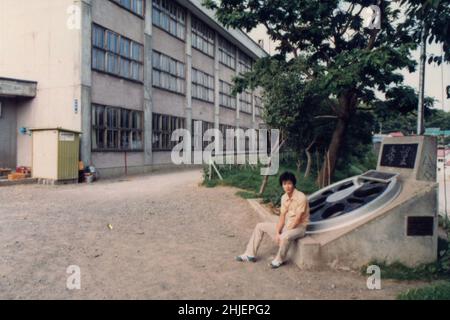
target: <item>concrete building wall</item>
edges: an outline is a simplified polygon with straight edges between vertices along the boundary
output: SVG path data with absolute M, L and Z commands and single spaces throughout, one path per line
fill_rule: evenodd
M 121 78 L 94 70 L 92 70 L 91 75 L 92 82 L 91 93 L 91 104 L 97 104 L 123 108 L 140 111 L 144 111 L 144 84 Z M 144 44 L 144 20 L 112 2 L 109 0 L 97 0 L 92 2 L 92 22 L 132 40 L 142 45 Z M 109 175 L 117 175 L 125 173 L 125 167 L 143 167 L 145 163 L 144 154 L 142 151 L 134 152 L 101 152 L 93 151 L 91 157 L 92 164 L 102 173 Z
M 179 61 L 186 63 L 185 50 L 185 42 L 175 37 L 163 30 L 158 27 L 153 25 L 153 31 L 152 35 L 153 39 L 153 50 L 155 50 L 165 54 Z
M 125 10 L 116 4 L 109 0 L 96 0 L 92 1 L 92 21 L 108 29 L 110 29 L 135 41 L 142 44 L 144 41 L 144 19 L 141 18 Z
M 201 120 L 207 122 L 214 122 L 214 104 L 193 98 L 192 105 L 193 106 L 192 111 L 192 116 L 193 120 Z
M 186 97 L 182 95 L 173 93 L 162 89 L 157 88 L 153 88 L 153 102 L 154 106 L 153 111 L 154 113 L 165 114 L 181 117 L 185 117 L 185 111 Z
M 17 109 L 16 102 L 13 100 L 0 98 L 0 164 L 0 168 L 14 168 L 16 165 L 16 145 L 17 125 L 16 127 Z
M 109 75 L 93 71 L 92 74 L 92 104 L 100 104 L 119 107 L 123 107 L 129 109 L 142 111 L 144 97 L 143 92 L 143 85 Z
M 152 0 L 147 0 L 144 19 L 132 13 L 109 0 L 0 0 L 0 76 L 38 81 L 37 98 L 22 103 L 18 112 L 16 127 L 61 127 L 81 132 L 81 157 L 86 164 L 93 165 L 105 172 L 116 173 L 124 171 L 125 152 L 92 152 L 92 104 L 120 107 L 144 112 L 144 151 L 127 152 L 127 165 L 146 172 L 146 166 L 172 163 L 168 152 L 152 151 L 152 114 L 157 113 L 185 117 L 188 130 L 192 119 L 221 124 L 250 127 L 255 122 L 251 115 L 239 115 L 239 111 L 219 107 L 217 102 L 211 103 L 191 98 L 191 66 L 214 76 L 216 81 L 215 99 L 219 99 L 218 84 L 220 79 L 231 83 L 236 72 L 218 62 L 217 49 L 215 58 L 210 57 L 191 46 L 191 32 L 190 11 L 229 40 L 233 40 L 240 50 L 251 48 L 254 57 L 262 54 L 260 49 L 243 34 L 237 31 L 224 31 L 217 23 L 210 20 L 213 14 L 200 6 L 198 1 L 176 1 L 187 8 L 186 41 L 181 40 L 152 24 Z M 92 70 L 91 62 L 92 45 L 92 23 L 100 25 L 143 45 L 144 49 L 144 82 L 139 83 Z M 186 93 L 183 95 L 152 87 L 152 50 L 158 51 L 184 63 L 186 67 Z M 26 134 L 17 136 L 17 164 L 31 166 L 31 136 Z
M 240 127 L 243 128 L 253 128 L 253 119 L 252 114 L 244 113 L 245 112 L 240 112 Z
M 18 0 L 0 0 L 0 76 L 6 77 L 37 81 L 38 85 L 36 98 L 22 105 L 17 115 L 17 127 L 63 127 L 68 129 L 77 130 L 81 129 L 80 113 L 75 112 L 74 105 L 80 98 L 80 30 L 69 23 L 74 14 L 70 9 L 77 1 L 69 0 L 50 0 L 40 1 Z M 17 164 L 31 167 L 31 135 L 22 135 L 18 137 L 17 158 Z
M 211 57 L 194 48 L 193 47 L 192 54 L 192 67 L 196 69 L 200 70 L 210 75 L 214 75 L 214 59 Z
M 236 76 L 236 72 L 235 71 L 220 63 L 219 66 L 219 75 L 220 79 L 227 82 L 231 84 L 232 83 L 232 79 Z
M 236 124 L 236 110 L 230 109 L 231 108 L 220 107 L 220 124 L 228 125 L 231 126 L 235 126 Z

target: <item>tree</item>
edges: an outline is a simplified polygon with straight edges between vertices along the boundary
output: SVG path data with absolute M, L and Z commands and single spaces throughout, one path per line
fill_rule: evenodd
M 302 73 L 302 71 L 305 67 L 305 61 L 298 59 L 287 62 L 280 56 L 276 58 L 263 59 L 259 61 L 254 73 L 246 74 L 247 78 L 241 84 L 239 80 L 235 92 L 240 86 L 244 87 L 249 83 L 253 82 L 253 78 L 257 79 L 258 84 L 264 86 L 264 117 L 267 124 L 272 127 L 281 128 L 289 134 L 286 145 L 290 148 L 297 151 L 300 156 L 304 152 L 307 160 L 304 177 L 308 177 L 311 171 L 312 163 L 312 151 L 317 147 L 319 138 L 321 134 L 320 129 L 320 120 L 317 119 L 323 112 L 324 107 L 321 99 L 311 97 L 303 94 L 306 90 L 304 86 L 307 84 L 297 76 Z
M 417 20 L 426 18 L 431 40 L 449 44 L 450 40 L 444 33 L 448 31 L 450 18 L 448 1 L 431 0 L 427 1 L 400 1 L 412 15 L 403 18 L 401 11 L 395 1 L 373 1 L 367 0 L 347 1 L 331 0 L 327 1 L 307 0 L 292 1 L 288 0 L 205 0 L 204 4 L 208 7 L 216 10 L 217 17 L 225 26 L 243 29 L 248 32 L 260 24 L 265 26 L 271 39 L 279 43 L 278 49 L 282 57 L 293 56 L 292 60 L 297 60 L 302 67 L 298 69 L 297 78 L 302 89 L 302 101 L 320 101 L 320 105 L 328 105 L 334 117 L 334 129 L 327 148 L 329 159 L 325 160 L 317 181 L 328 181 L 335 170 L 337 161 L 345 141 L 346 132 L 351 121 L 359 109 L 387 108 L 388 104 L 396 106 L 396 100 L 411 93 L 411 89 L 402 85 L 403 76 L 398 72 L 402 69 L 415 70 L 416 63 L 410 55 L 420 42 L 420 30 L 417 26 Z M 371 5 L 377 5 L 380 10 L 381 29 L 369 28 L 364 25 L 361 13 Z M 266 67 L 271 66 L 267 61 L 280 58 L 266 58 L 266 63 L 257 63 L 254 71 L 242 78 L 238 85 L 265 86 L 256 75 L 263 73 Z M 298 105 L 299 113 L 303 116 L 308 108 L 303 105 Z M 387 101 L 377 98 L 376 92 L 386 95 Z M 435 15 L 438 11 L 443 13 L 444 17 Z M 441 59 L 450 59 L 449 54 Z M 408 105 L 411 110 L 416 106 Z M 281 67 L 281 73 L 286 71 Z

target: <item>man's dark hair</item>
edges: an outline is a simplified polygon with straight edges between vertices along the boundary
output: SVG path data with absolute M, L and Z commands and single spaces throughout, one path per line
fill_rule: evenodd
M 296 186 L 296 182 L 297 182 L 295 175 L 292 173 L 287 171 L 283 173 L 282 173 L 279 179 L 280 185 L 281 187 L 283 184 L 283 182 L 287 181 L 291 181 L 293 183 L 294 187 Z

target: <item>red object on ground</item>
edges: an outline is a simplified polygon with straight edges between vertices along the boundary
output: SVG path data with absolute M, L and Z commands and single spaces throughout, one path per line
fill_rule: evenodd
M 16 173 L 27 174 L 31 174 L 31 168 L 22 166 L 16 168 Z

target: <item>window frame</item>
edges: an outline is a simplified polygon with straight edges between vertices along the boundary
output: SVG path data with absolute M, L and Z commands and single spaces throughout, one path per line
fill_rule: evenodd
M 242 112 L 248 114 L 252 114 L 253 112 L 253 96 L 251 92 L 246 90 L 239 95 L 240 105 L 240 112 Z M 243 110 L 242 105 L 250 106 L 250 111 L 246 110 Z M 249 97 L 251 99 L 246 99 L 245 97 Z
M 125 108 L 93 103 L 91 113 L 92 111 L 91 131 L 92 129 L 92 152 L 144 152 L 144 112 L 142 111 Z M 124 133 L 128 134 L 128 139 L 129 143 L 127 147 L 123 147 L 122 134 Z M 133 148 L 133 139 L 134 135 L 139 135 L 139 146 Z M 123 122 L 122 118 L 124 113 L 129 115 L 128 118 L 128 126 L 123 126 Z M 100 136 L 99 131 L 103 136 L 103 146 L 99 146 L 98 140 Z M 115 139 L 114 146 L 110 146 L 110 133 Z M 97 114 L 98 110 L 102 110 L 102 119 L 100 123 Z M 114 124 L 110 124 L 110 111 L 111 115 L 115 114 Z M 133 128 L 133 119 L 135 115 L 137 116 L 135 125 Z
M 152 86 L 160 89 L 169 91 L 178 94 L 185 96 L 186 94 L 186 64 L 183 62 L 173 58 L 157 50 L 152 50 Z M 163 77 L 167 77 L 168 84 L 167 88 L 163 83 Z M 175 80 L 175 89 L 171 88 L 171 80 Z M 167 59 L 167 68 L 164 67 L 163 59 Z M 158 83 L 154 82 L 158 76 Z
M 237 95 L 234 96 L 230 93 L 232 93 L 232 85 L 224 80 L 220 80 L 219 83 L 219 104 L 221 107 L 228 108 L 234 110 L 238 109 L 237 108 Z M 226 99 L 225 98 L 229 99 L 231 105 L 228 105 L 222 102 Z M 225 90 L 225 87 L 228 87 L 228 90 Z M 233 103 L 234 100 L 234 105 Z
M 92 27 L 92 36 L 91 42 L 92 46 L 91 55 L 91 69 L 95 71 L 103 73 L 133 82 L 144 83 L 144 45 L 131 39 L 93 22 Z M 125 60 L 129 64 L 128 73 L 127 77 L 122 70 L 122 60 Z M 124 41 L 129 43 L 128 55 L 122 52 L 122 45 Z M 99 54 L 103 54 L 103 69 L 98 62 Z M 114 48 L 111 47 L 111 39 L 117 39 L 115 40 Z M 135 48 L 138 48 L 138 57 L 135 56 Z M 102 41 L 97 41 L 101 34 Z M 112 64 L 111 64 L 110 59 L 116 61 Z M 133 71 L 137 66 L 137 73 Z M 114 70 L 110 69 L 114 65 Z
M 192 80 L 191 78 L 192 86 L 191 90 L 192 98 L 214 104 L 215 102 L 215 78 L 214 76 L 196 68 L 192 68 Z M 206 89 L 207 94 L 208 98 L 205 99 L 203 96 L 198 96 L 198 89 Z M 212 92 L 212 99 L 209 98 Z M 195 90 L 197 94 L 193 94 Z M 199 75 L 200 77 L 202 79 L 199 79 Z M 207 81 L 204 80 L 207 79 Z
M 223 37 L 219 35 L 219 41 L 218 45 L 219 51 L 219 61 L 220 63 L 234 71 L 236 70 L 237 62 L 237 58 L 238 50 L 236 46 Z M 224 62 L 223 56 L 225 56 L 230 59 L 234 61 L 233 65 L 228 64 L 225 60 Z M 232 48 L 234 52 L 230 52 L 230 48 L 226 48 L 227 46 L 232 47 Z
M 109 0 L 113 3 L 125 10 L 142 19 L 145 19 L 146 1 L 147 0 L 130 0 L 130 8 L 129 8 L 121 2 L 124 0 Z M 133 10 L 133 2 L 141 2 L 142 4 L 142 14 L 137 11 Z
M 192 39 L 191 44 L 193 48 L 210 57 L 213 58 L 215 57 L 215 49 L 216 45 L 215 36 L 215 31 L 211 28 L 205 23 L 193 15 L 192 16 L 191 23 L 191 27 Z M 210 47 L 212 50 L 212 52 L 208 52 Z M 200 47 L 199 43 L 199 39 L 202 44 Z M 204 48 L 205 44 L 207 45 L 207 49 Z
M 252 58 L 240 50 L 238 50 L 238 53 L 237 66 L 239 74 L 244 74 L 251 71 L 253 67 L 253 64 L 254 62 Z
M 171 137 L 173 132 L 178 129 L 186 129 L 186 119 L 182 117 L 174 116 L 165 114 L 153 113 L 152 116 L 152 151 L 158 152 L 171 151 L 176 144 L 180 143 L 176 141 L 171 141 Z M 159 139 L 157 142 L 155 140 L 155 136 Z M 155 143 L 159 144 L 155 147 Z
M 166 32 L 172 36 L 182 41 L 186 41 L 187 30 L 186 29 L 187 12 L 186 8 L 171 0 L 152 0 L 152 25 Z M 171 23 L 175 22 L 175 32 L 172 31 Z M 180 35 L 179 30 L 182 30 L 182 35 Z M 166 23 L 162 23 L 165 17 Z M 156 19 L 156 14 L 158 15 L 158 19 Z M 171 11 L 175 9 L 175 12 Z

